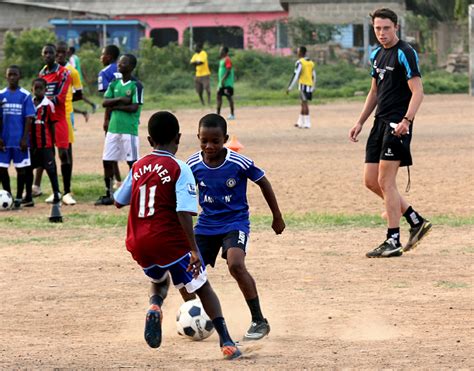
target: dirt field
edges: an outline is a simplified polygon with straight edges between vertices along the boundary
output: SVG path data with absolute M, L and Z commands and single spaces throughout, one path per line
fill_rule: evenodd
M 164 342 L 159 350 L 149 349 L 143 339 L 144 316 L 147 306 L 147 280 L 124 248 L 125 226 L 105 229 L 68 223 L 68 214 L 76 212 L 123 213 L 113 208 L 98 208 L 89 203 L 63 208 L 65 222 L 56 228 L 40 230 L 1 231 L 10 243 L 1 243 L 0 270 L 0 368 L 62 368 L 265 369 L 338 369 L 342 368 L 443 369 L 473 369 L 473 271 L 474 235 L 472 226 L 451 227 L 438 224 L 420 247 L 400 258 L 368 259 L 363 255 L 384 239 L 384 227 L 299 229 L 289 226 L 282 236 L 275 236 L 269 228 L 252 232 L 247 266 L 256 279 L 264 312 L 272 327 L 270 336 L 261 342 L 262 348 L 236 362 L 222 361 L 215 335 L 203 342 L 188 342 L 177 335 L 174 322 L 180 299 L 173 289 L 164 306 Z M 292 128 L 299 107 L 239 109 L 237 100 L 237 121 L 230 123 L 230 131 L 246 146 L 242 152 L 266 170 L 285 215 L 299 215 L 306 212 L 353 215 L 381 213 L 383 204 L 361 185 L 365 142 L 372 123 L 367 123 L 358 144 L 349 143 L 346 135 L 362 107 L 360 102 L 319 105 L 311 107 L 313 127 L 310 131 Z M 411 169 L 411 190 L 407 196 L 417 210 L 428 217 L 474 215 L 474 100 L 466 96 L 427 96 L 416 120 L 412 145 L 414 165 Z M 250 324 L 248 310 L 235 282 L 230 277 L 222 260 L 215 269 L 210 271 L 210 279 L 221 300 L 229 328 L 235 339 L 240 339 Z M 87 125 L 79 120 L 75 150 L 75 173 L 101 174 L 101 156 L 103 141 L 101 114 L 96 114 Z M 206 110 L 181 110 L 175 112 L 181 123 L 183 135 L 179 158 L 185 158 L 198 149 L 196 136 L 197 122 Z M 268 215 L 269 211 L 257 186 L 248 185 L 252 214 Z M 21 211 L 14 215 L 49 215 L 49 206 L 38 204 L 33 210 Z M 151 112 L 144 112 L 141 129 L 142 154 L 147 153 L 145 124 Z M 399 188 L 404 190 L 407 178 L 406 171 L 401 170 Z M 402 240 L 406 241 L 408 231 L 404 225 Z

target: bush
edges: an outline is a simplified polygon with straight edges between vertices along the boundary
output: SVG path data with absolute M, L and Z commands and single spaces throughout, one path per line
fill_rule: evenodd
M 56 39 L 55 35 L 51 30 L 39 28 L 41 29 L 24 30 L 18 36 L 12 32 L 5 33 L 4 46 L 5 60 L 0 64 L 2 78 L 4 78 L 4 72 L 9 65 L 15 64 L 20 66 L 23 78 L 23 86 L 29 88 L 29 81 L 36 76 L 44 64 L 42 60 L 41 53 L 43 46 L 48 43 L 55 43 Z

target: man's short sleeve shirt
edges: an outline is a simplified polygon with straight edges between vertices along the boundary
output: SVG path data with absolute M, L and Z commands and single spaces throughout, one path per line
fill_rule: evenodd
M 385 49 L 381 47 L 376 48 L 371 54 L 370 58 L 371 64 L 371 76 L 376 79 L 377 89 L 377 108 L 375 116 L 379 118 L 396 121 L 397 122 L 402 119 L 406 112 L 412 95 L 407 82 L 414 77 L 421 77 L 418 56 L 415 50 L 406 42 L 400 40 L 397 44 L 391 48 Z

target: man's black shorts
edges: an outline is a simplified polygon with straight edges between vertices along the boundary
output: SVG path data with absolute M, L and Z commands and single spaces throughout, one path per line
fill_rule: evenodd
M 51 169 L 56 168 L 55 157 L 55 152 L 54 148 L 35 148 L 31 150 L 31 164 L 32 168 L 36 168 L 41 167 L 47 170 Z
M 246 254 L 249 236 L 248 234 L 242 231 L 235 230 L 224 234 L 212 235 L 208 235 L 196 234 L 195 236 L 197 244 L 205 265 L 209 264 L 214 267 L 219 250 L 222 248 L 222 258 L 227 260 L 227 252 L 229 248 L 241 248 Z
M 220 87 L 217 93 L 220 96 L 232 97 L 234 93 L 234 91 L 233 87 Z
M 400 137 L 397 137 L 392 133 L 394 129 L 390 125 L 390 121 L 383 119 L 376 118 L 367 141 L 365 163 L 378 163 L 382 160 L 393 161 L 400 161 L 400 167 L 412 165 L 412 159 L 410 149 L 410 144 L 412 136 L 413 125 L 410 125 L 409 129 L 409 133 Z

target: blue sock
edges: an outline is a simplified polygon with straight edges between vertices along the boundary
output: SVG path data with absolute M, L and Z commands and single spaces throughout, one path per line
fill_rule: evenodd
M 220 346 L 221 346 L 225 343 L 230 343 L 234 344 L 234 343 L 229 334 L 227 328 L 225 321 L 223 317 L 218 317 L 212 320 L 212 321 L 215 328 L 219 336 L 220 340 Z

